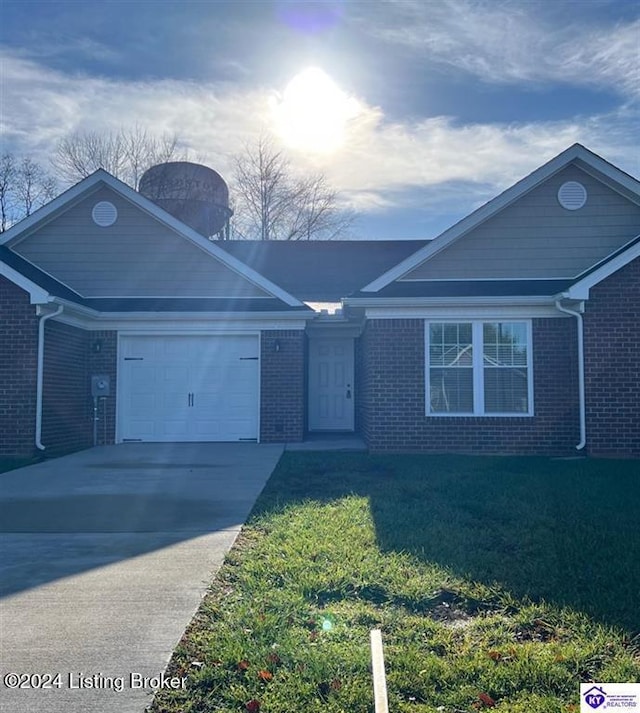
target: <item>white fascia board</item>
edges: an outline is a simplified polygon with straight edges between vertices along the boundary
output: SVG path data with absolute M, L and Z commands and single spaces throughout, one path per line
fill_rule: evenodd
M 284 330 L 305 331 L 306 322 L 279 320 L 275 314 L 270 319 L 260 320 L 249 320 L 239 321 L 219 319 L 200 320 L 196 318 L 188 320 L 177 319 L 161 321 L 151 320 L 130 321 L 126 322 L 119 320 L 97 324 L 85 328 L 91 331 L 107 330 L 130 333 L 148 333 L 161 334 L 165 333 L 178 334 L 220 333 L 235 334 L 256 333 L 267 330 Z
M 365 319 L 412 319 L 432 318 L 462 321 L 476 319 L 521 319 L 544 318 L 561 318 L 566 317 L 556 310 L 554 304 L 524 305 L 439 305 L 435 304 L 427 306 L 400 306 L 393 308 L 370 307 L 365 309 Z
M 419 297 L 405 298 L 401 297 L 391 298 L 347 298 L 343 301 L 346 306 L 355 307 L 376 308 L 387 309 L 423 307 L 429 308 L 435 306 L 466 306 L 473 307 L 481 305 L 494 306 L 492 305 L 507 306 L 513 305 L 522 306 L 553 305 L 554 296 L 501 296 L 455 297 Z
M 364 307 L 366 319 L 390 319 L 430 317 L 437 315 L 449 318 L 458 317 L 462 319 L 479 318 L 515 317 L 522 318 L 549 317 L 559 317 L 553 297 L 525 296 L 523 297 L 486 297 L 473 300 L 458 297 L 425 299 L 421 298 L 404 299 L 400 298 L 375 299 L 350 299 L 347 304 L 352 307 Z
M 29 294 L 30 298 L 30 304 L 46 304 L 52 301 L 51 295 L 45 290 L 2 261 L 0 261 L 0 274 Z
M 592 177 L 604 183 L 614 191 L 619 193 L 629 200 L 640 205 L 640 182 L 632 176 L 619 169 L 615 166 L 595 154 L 590 155 L 592 159 L 588 162 L 581 158 L 576 162 L 576 166 Z M 621 187 L 624 191 L 619 191 Z
M 612 182 L 621 184 L 629 191 L 640 197 L 640 183 L 630 176 L 579 144 L 575 144 L 527 176 L 435 238 L 431 243 L 422 248 L 362 288 L 361 292 L 376 292 L 398 279 L 434 255 L 508 206 L 577 159 L 594 170 L 603 174 Z
M 291 306 L 301 306 L 302 302 L 239 260 L 220 248 L 203 236 L 121 181 L 102 169 L 98 170 L 10 229 L 0 236 L 0 244 L 4 244 L 27 234 L 40 224 L 53 216 L 91 191 L 96 189 L 101 182 L 123 198 L 185 238 L 247 280 Z
M 588 300 L 590 289 L 608 277 L 634 260 L 640 257 L 640 242 L 638 242 L 603 265 L 575 283 L 561 294 L 564 298 L 575 300 Z
M 468 277 L 456 279 L 448 278 L 406 278 L 401 280 L 402 283 L 427 283 L 468 282 L 492 282 L 542 281 L 553 282 L 551 281 L 565 282 L 575 278 L 571 275 L 564 277 L 556 277 L 552 278 L 544 277 L 531 277 L 519 275 L 515 275 L 506 278 L 496 277 L 488 278 L 484 277 L 478 278 L 472 278 Z
M 94 294 L 90 295 L 77 293 L 80 298 L 91 300 L 155 300 L 190 299 L 210 299 L 229 300 L 242 299 L 261 300 L 268 300 L 272 299 L 269 295 L 251 297 L 249 298 L 238 297 L 232 294 L 218 295 L 210 297 L 202 295 L 187 295 L 174 293 L 161 295 L 155 294 Z M 72 291 L 76 291 L 66 285 L 65 286 Z
M 312 313 L 303 317 L 300 313 L 278 312 L 265 312 L 258 315 L 254 312 L 230 313 L 216 312 L 101 312 L 55 297 L 56 303 L 65 305 L 65 310 L 57 320 L 87 330 L 118 330 L 130 328 L 161 331 L 168 328 L 176 330 L 191 329 L 205 331 L 223 326 L 226 331 L 237 331 L 242 332 L 248 329 L 284 329 L 303 330 L 308 320 L 315 318 Z

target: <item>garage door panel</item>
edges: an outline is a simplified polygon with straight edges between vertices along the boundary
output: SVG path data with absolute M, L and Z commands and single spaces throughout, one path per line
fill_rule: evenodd
M 151 421 L 136 421 L 132 423 L 129 438 L 138 440 L 149 441 L 153 441 L 155 437 L 155 422 Z
M 189 345 L 184 343 L 184 338 L 176 337 L 168 337 L 158 350 L 158 357 L 164 361 L 169 361 L 175 364 L 183 364 L 188 365 L 192 357 L 192 350 Z
M 120 431 L 122 439 L 157 441 L 220 441 L 258 438 L 259 363 L 256 358 L 260 345 L 256 336 L 121 336 L 122 373 L 120 402 L 122 406 Z
M 158 398 L 156 394 L 152 393 L 142 393 L 138 395 L 134 395 L 134 399 L 130 399 L 130 407 L 133 414 L 137 413 L 146 414 L 153 413 L 158 407 Z
M 189 440 L 189 431 L 187 422 L 185 420 L 173 419 L 168 419 L 165 421 L 157 424 L 157 435 L 161 437 L 160 440 L 181 441 Z
M 203 441 L 255 439 L 255 433 L 254 426 L 251 421 L 243 420 L 225 419 L 224 424 L 217 420 L 209 421 L 202 421 L 198 422 L 192 435 L 196 436 L 193 440 Z
M 139 362 L 135 362 L 128 365 L 132 379 L 131 380 L 131 391 L 134 393 L 153 393 L 158 379 L 157 368 Z
M 174 384 L 178 387 L 183 389 L 189 384 L 189 373 L 190 369 L 187 365 L 181 366 L 172 365 L 170 366 L 165 366 L 161 368 L 162 377 L 167 384 Z

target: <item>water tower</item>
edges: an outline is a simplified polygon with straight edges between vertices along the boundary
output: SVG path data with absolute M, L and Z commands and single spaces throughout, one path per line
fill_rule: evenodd
M 208 238 L 216 237 L 223 239 L 229 239 L 229 220 L 233 213 L 229 206 L 229 191 L 224 179 L 215 171 L 203 165 L 182 161 L 164 163 L 149 168 L 142 176 L 139 186 L 139 192 L 187 225 Z

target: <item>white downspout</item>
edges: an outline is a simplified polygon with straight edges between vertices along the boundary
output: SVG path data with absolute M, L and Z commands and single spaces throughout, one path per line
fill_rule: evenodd
M 555 305 L 556 309 L 562 312 L 576 317 L 577 321 L 578 343 L 578 367 L 579 391 L 580 441 L 576 447 L 576 450 L 582 450 L 586 444 L 586 410 L 585 387 L 584 362 L 584 331 L 583 316 L 582 312 L 569 309 L 560 305 L 560 300 L 556 300 Z
M 45 446 L 41 443 L 42 429 L 42 413 L 43 391 L 44 348 L 44 330 L 46 321 L 62 313 L 63 309 L 63 305 L 59 305 L 56 311 L 41 316 L 38 327 L 37 377 L 36 406 L 35 441 L 36 448 L 40 450 L 45 450 Z

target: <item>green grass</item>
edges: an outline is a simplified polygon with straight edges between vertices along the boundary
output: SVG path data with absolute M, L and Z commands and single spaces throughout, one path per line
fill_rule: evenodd
M 539 458 L 485 458 L 442 456 L 372 456 L 356 453 L 286 453 L 172 659 L 169 671 L 188 677 L 187 691 L 157 694 L 154 713 L 239 712 L 255 709 L 265 713 L 369 713 L 373 710 L 370 671 L 369 629 L 382 628 L 391 713 L 469 713 L 491 707 L 516 713 L 542 713 L 578 711 L 580 681 L 640 681 L 638 593 L 640 589 L 640 533 L 637 525 L 640 485 L 640 467 L 634 461 L 555 461 Z

